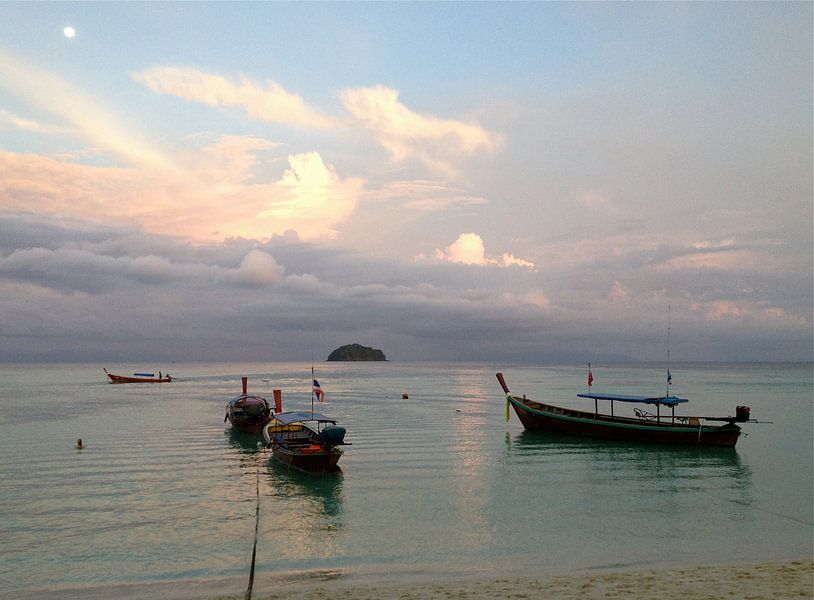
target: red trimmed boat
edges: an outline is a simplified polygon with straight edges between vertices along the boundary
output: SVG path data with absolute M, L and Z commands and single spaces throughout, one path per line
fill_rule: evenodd
M 750 409 L 746 406 L 737 406 L 735 417 L 684 417 L 675 415 L 675 406 L 689 400 L 672 396 L 634 396 L 615 394 L 577 394 L 578 397 L 594 399 L 596 408 L 594 413 L 550 405 L 513 395 L 509 390 L 502 373 L 496 373 L 497 378 L 506 395 L 506 417 L 508 421 L 510 405 L 526 429 L 634 442 L 647 442 L 667 444 L 734 447 L 742 430 L 736 423 L 743 422 L 757 422 L 750 419 Z M 655 407 L 656 413 L 652 414 L 637 408 L 633 411 L 637 417 L 614 416 L 613 411 L 613 402 L 636 403 Z M 598 400 L 610 401 L 610 414 L 603 414 L 598 411 Z M 661 415 L 661 406 L 672 409 L 668 415 Z M 724 422 L 724 425 L 713 425 L 708 422 Z
M 321 474 L 337 470 L 337 464 L 343 453 L 339 446 L 350 445 L 343 441 L 346 431 L 343 427 L 337 426 L 335 420 L 319 413 L 302 411 L 278 412 L 263 429 L 263 435 L 267 445 L 272 451 L 273 458 L 282 463 L 308 473 Z
M 247 394 L 247 377 L 242 378 L 243 393 L 227 403 L 224 421 L 229 420 L 234 428 L 246 433 L 260 433 L 271 417 L 272 411 L 267 401 L 263 397 Z
M 103 369 L 109 378 L 109 382 L 114 384 L 125 383 L 168 383 L 173 381 L 173 378 L 167 373 L 164 377 L 160 371 L 157 378 L 154 373 L 134 373 L 133 376 L 125 376 L 108 373 L 105 367 Z

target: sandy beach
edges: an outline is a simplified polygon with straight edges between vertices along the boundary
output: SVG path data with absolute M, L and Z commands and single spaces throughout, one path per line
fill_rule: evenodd
M 252 596 L 258 600 L 299 599 L 319 600 L 323 599 L 360 600 L 394 599 L 405 600 L 432 599 L 457 599 L 476 600 L 496 598 L 532 599 L 539 598 L 574 599 L 580 598 L 625 599 L 759 599 L 768 600 L 814 598 L 814 560 L 798 560 L 733 566 L 700 566 L 676 569 L 637 571 L 607 572 L 581 576 L 556 576 L 545 578 L 492 578 L 434 583 L 420 581 L 408 586 L 368 585 L 346 585 L 340 581 L 322 582 L 305 586 L 301 584 L 283 585 L 270 594 L 256 593 Z

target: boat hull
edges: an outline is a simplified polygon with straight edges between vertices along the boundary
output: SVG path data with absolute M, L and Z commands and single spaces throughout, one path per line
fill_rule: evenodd
M 112 384 L 130 383 L 168 383 L 172 382 L 172 377 L 164 377 L 160 378 L 152 377 L 135 377 L 123 376 L 107 373 L 108 378 Z
M 229 421 L 233 427 L 244 433 L 258 434 L 262 432 L 264 427 L 271 418 L 271 410 L 266 400 L 260 397 L 248 396 L 242 396 L 232 400 L 227 404 L 225 420 Z
M 673 422 L 669 416 L 659 422 L 623 417 L 616 417 L 562 408 L 516 397 L 509 394 L 507 398 L 525 429 L 532 431 L 544 431 L 632 442 L 685 445 L 734 447 L 742 430 L 732 422 L 721 426 L 693 425 Z
M 268 417 L 252 419 L 236 419 L 229 416 L 229 420 L 233 428 L 245 433 L 259 434 L 262 432 L 263 428 L 268 421 Z
M 308 473 L 318 474 L 331 472 L 338 468 L 337 464 L 342 455 L 342 450 L 336 447 L 324 448 L 318 451 L 310 451 L 306 449 L 297 449 L 291 450 L 275 444 L 272 448 L 272 455 L 275 460 L 283 464 Z

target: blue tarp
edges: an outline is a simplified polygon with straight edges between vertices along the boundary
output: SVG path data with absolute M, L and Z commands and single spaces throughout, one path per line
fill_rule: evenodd
M 288 424 L 305 421 L 315 421 L 320 422 L 335 423 L 335 420 L 331 418 L 316 412 L 311 413 L 310 411 L 292 411 L 288 412 L 278 413 L 273 417 L 284 424 Z
M 154 373 L 134 373 L 134 376 L 153 377 L 154 375 Z
M 674 406 L 680 403 L 686 403 L 689 399 L 668 396 L 662 397 L 635 396 L 629 395 L 607 394 L 596 394 L 591 393 L 587 394 L 577 394 L 578 397 L 597 399 L 636 403 L 657 404 L 661 404 L 670 406 Z

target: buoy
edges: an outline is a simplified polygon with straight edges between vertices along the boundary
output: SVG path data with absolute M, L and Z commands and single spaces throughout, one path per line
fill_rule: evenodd
M 76 444 L 76 449 L 83 449 L 83 442 L 81 438 L 78 438 Z

